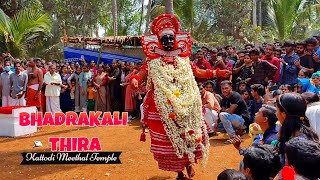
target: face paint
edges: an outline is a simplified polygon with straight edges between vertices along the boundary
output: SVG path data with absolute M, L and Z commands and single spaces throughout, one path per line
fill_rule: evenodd
M 165 51 L 172 51 L 174 46 L 174 36 L 172 35 L 165 35 L 161 37 L 161 43 Z

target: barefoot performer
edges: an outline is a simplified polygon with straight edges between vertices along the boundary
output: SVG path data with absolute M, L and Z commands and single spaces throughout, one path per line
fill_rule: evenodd
M 36 65 L 36 63 L 37 59 L 30 58 L 28 63 L 29 63 L 30 70 L 28 70 L 28 75 L 27 94 L 27 100 L 26 105 L 29 106 L 36 106 L 39 112 L 40 111 L 41 112 L 42 111 L 41 104 L 41 91 L 43 84 L 43 73 Z
M 143 79 L 147 78 L 147 84 L 148 92 L 143 104 L 144 108 L 144 123 L 149 129 L 151 137 L 151 151 L 154 155 L 154 159 L 158 162 L 159 169 L 176 172 L 178 173 L 177 179 L 187 179 L 182 170 L 186 168 L 189 178 L 193 177 L 195 173 L 192 165 L 201 159 L 204 164 L 207 160 L 209 152 L 209 140 L 207 132 L 207 128 L 202 114 L 202 103 L 198 87 L 194 76 L 201 78 L 226 77 L 230 76 L 230 72 L 226 70 L 202 70 L 197 68 L 190 62 L 189 58 L 192 48 L 191 36 L 187 32 L 179 32 L 180 28 L 179 21 L 172 15 L 164 14 L 157 17 L 152 24 L 152 34 L 142 36 L 142 44 L 144 52 L 148 58 L 137 75 L 133 75 L 130 79 L 133 87 L 137 88 Z M 144 131 L 141 136 L 141 140 L 145 141 Z

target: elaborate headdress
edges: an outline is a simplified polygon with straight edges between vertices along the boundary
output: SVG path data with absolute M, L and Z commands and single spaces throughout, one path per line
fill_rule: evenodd
M 174 35 L 174 37 L 175 41 L 173 50 L 171 54 L 173 56 L 177 55 L 182 57 L 186 57 L 190 55 L 192 48 L 192 43 L 190 34 L 187 32 L 179 32 L 180 30 L 180 25 L 178 21 L 173 15 L 169 14 L 162 14 L 154 19 L 154 20 L 151 27 L 152 34 L 142 36 L 142 45 L 144 52 L 148 58 L 157 58 L 161 56 L 161 51 L 162 53 L 163 48 L 160 42 L 160 38 L 165 35 Z

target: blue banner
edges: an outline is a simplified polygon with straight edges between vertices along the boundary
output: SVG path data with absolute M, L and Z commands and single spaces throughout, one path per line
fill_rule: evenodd
M 91 50 L 76 48 L 68 47 L 64 47 L 64 58 L 65 62 L 80 62 L 82 56 L 83 57 L 84 57 L 87 62 L 89 62 L 93 60 L 97 63 L 99 56 L 100 52 Z M 142 59 L 141 58 L 126 56 L 117 54 L 113 54 L 104 52 L 101 52 L 100 58 L 100 62 L 104 62 L 104 64 L 111 64 L 112 62 L 112 60 L 120 60 L 126 62 L 132 62 L 137 63 L 142 61 Z

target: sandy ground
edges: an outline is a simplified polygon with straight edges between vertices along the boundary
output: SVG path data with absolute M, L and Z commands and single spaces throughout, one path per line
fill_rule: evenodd
M 176 173 L 159 170 L 150 150 L 150 137 L 147 133 L 147 142 L 141 142 L 139 140 L 141 131 L 137 120 L 125 127 L 95 127 L 91 128 L 87 127 L 44 127 L 38 132 L 29 136 L 16 138 L 0 138 L 0 179 L 8 180 L 11 179 L 51 179 L 67 180 L 70 179 L 89 179 L 95 180 L 106 179 L 155 180 L 160 180 L 175 179 Z M 50 137 L 78 137 L 76 136 L 99 137 L 103 151 L 123 151 L 120 157 L 122 164 L 110 165 L 106 164 L 102 165 L 20 165 L 22 158 L 20 153 L 25 152 L 50 151 L 51 149 L 48 139 Z M 195 167 L 196 173 L 195 180 L 199 179 L 215 179 L 220 172 L 227 168 L 238 169 L 241 157 L 232 145 L 225 145 L 224 142 L 227 136 L 221 135 L 210 138 L 210 155 L 208 164 L 204 169 L 200 164 Z M 41 141 L 44 145 L 41 147 L 33 148 L 34 141 Z M 245 134 L 245 145 L 249 144 L 248 136 Z

